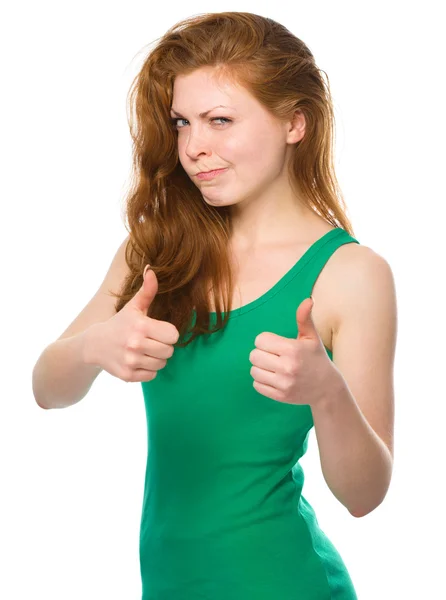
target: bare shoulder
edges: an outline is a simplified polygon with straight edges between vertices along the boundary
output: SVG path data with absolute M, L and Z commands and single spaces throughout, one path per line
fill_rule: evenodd
M 394 403 L 394 388 L 393 373 L 397 336 L 397 300 L 393 273 L 387 260 L 369 247 L 352 243 L 339 247 L 333 254 L 331 268 L 328 270 L 333 293 L 330 317 L 334 320 L 334 333 L 332 341 L 332 350 L 333 362 L 342 375 L 362 413 L 370 425 L 387 447 L 393 459 Z
M 329 268 L 325 282 L 330 288 L 330 317 L 333 336 L 339 329 L 340 325 L 351 313 L 352 309 L 362 303 L 362 299 L 366 296 L 369 300 L 382 301 L 383 296 L 395 300 L 395 285 L 392 270 L 387 260 L 371 248 L 361 244 L 349 243 L 341 246 L 335 251 L 327 264 Z

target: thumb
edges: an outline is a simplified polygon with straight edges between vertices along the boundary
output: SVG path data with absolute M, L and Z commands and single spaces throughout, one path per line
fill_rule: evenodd
M 147 315 L 147 311 L 158 291 L 158 282 L 154 271 L 150 269 L 150 265 L 146 265 L 143 275 L 143 283 L 140 289 L 136 293 L 129 304 L 133 307 Z
M 318 338 L 319 336 L 313 321 L 312 316 L 312 310 L 314 305 L 314 301 L 311 297 L 305 299 L 299 306 L 297 310 L 296 316 L 298 328 L 298 335 L 297 339 L 304 338 Z

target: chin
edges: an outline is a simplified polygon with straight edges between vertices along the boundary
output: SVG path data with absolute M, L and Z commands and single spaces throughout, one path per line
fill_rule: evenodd
M 223 206 L 230 205 L 223 200 L 224 199 L 220 200 L 210 199 L 206 197 L 202 194 L 203 200 L 208 204 L 218 206 Z
M 223 201 L 212 201 L 208 200 L 205 198 L 203 198 L 207 205 L 217 208 L 229 207 L 234 205 L 238 203 L 235 202 L 226 202 L 222 200 Z

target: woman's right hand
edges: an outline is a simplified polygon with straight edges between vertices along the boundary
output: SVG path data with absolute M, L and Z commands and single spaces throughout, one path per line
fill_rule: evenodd
M 107 321 L 94 324 L 86 333 L 85 350 L 85 362 L 96 365 L 114 376 L 127 382 L 140 382 L 153 380 L 159 370 L 165 367 L 167 361 L 174 353 L 174 344 L 179 340 L 179 332 L 173 324 L 148 317 L 147 312 L 158 290 L 158 282 L 154 272 L 146 267 L 142 286 L 130 301 L 117 313 Z

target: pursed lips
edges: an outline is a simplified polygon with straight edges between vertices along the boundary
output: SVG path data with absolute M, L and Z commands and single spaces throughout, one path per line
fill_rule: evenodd
M 204 173 L 208 173 L 213 171 L 222 170 L 225 168 L 215 168 L 217 169 L 212 169 L 208 171 L 203 171 L 196 173 L 196 175 Z

